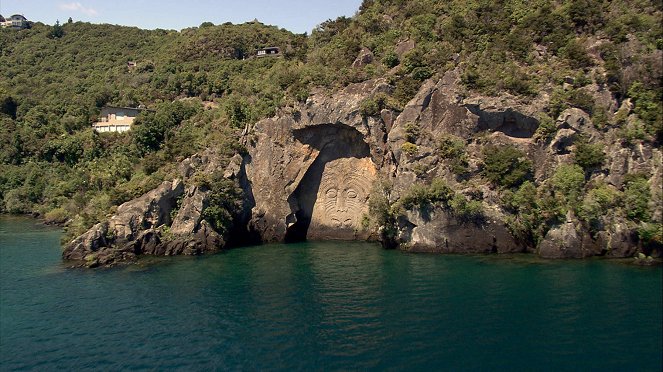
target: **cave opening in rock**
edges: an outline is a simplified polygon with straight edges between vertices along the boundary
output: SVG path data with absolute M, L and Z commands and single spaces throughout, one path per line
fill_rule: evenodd
M 539 125 L 539 121 L 535 118 L 523 114 L 510 108 L 503 111 L 493 111 L 483 110 L 477 105 L 471 105 L 469 104 L 465 106 L 470 112 L 478 116 L 478 130 L 487 130 L 495 132 L 501 132 L 509 137 L 516 138 L 529 138 L 533 137 Z
M 355 238 L 361 215 L 367 207 L 368 194 L 375 174 L 375 168 L 371 160 L 368 144 L 364 142 L 362 134 L 355 129 L 344 125 L 332 124 L 296 130 L 293 135 L 299 141 L 319 149 L 319 154 L 309 168 L 293 193 L 289 196 L 288 201 L 292 212 L 287 219 L 286 242 L 298 242 L 310 239 L 338 239 L 349 240 Z

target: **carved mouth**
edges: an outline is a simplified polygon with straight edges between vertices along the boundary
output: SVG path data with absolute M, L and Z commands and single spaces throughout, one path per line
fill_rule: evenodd
M 337 218 L 331 218 L 332 226 L 337 228 L 346 227 L 352 227 L 353 225 L 353 220 L 350 218 L 345 218 L 341 219 Z

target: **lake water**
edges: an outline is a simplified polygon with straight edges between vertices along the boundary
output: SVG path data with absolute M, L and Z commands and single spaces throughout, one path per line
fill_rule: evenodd
M 662 371 L 662 269 L 658 267 L 637 267 L 604 260 L 570 261 L 540 261 L 529 256 L 481 257 L 418 255 L 382 250 L 378 245 L 363 243 L 309 243 L 243 248 L 212 256 L 153 259 L 148 263 L 123 268 L 91 270 L 66 269 L 60 260 L 59 230 L 38 226 L 34 220 L 0 217 L 0 370 L 165 369 L 196 370 L 495 370 L 625 370 Z

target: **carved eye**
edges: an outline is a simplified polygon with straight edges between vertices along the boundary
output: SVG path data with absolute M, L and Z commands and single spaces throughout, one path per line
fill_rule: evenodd
M 352 189 L 348 189 L 350 190 L 347 190 L 347 197 L 350 198 L 356 198 L 358 196 L 357 192 Z
M 337 190 L 335 189 L 329 189 L 328 191 L 327 189 L 326 196 L 329 198 L 336 198 L 337 196 Z

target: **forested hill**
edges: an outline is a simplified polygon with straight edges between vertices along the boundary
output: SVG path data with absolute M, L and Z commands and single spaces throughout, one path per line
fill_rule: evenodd
M 493 96 L 510 95 L 524 102 L 542 98 L 547 104 L 539 119 L 545 125 L 566 108 L 577 107 L 588 113 L 598 128 L 622 126 L 625 138 L 660 147 L 661 140 L 661 60 L 663 44 L 660 2 L 631 0 L 530 1 L 514 0 L 503 1 L 365 0 L 355 17 L 324 21 L 308 36 L 257 23 L 213 25 L 209 23 L 176 32 L 74 22 L 55 26 L 36 24 L 30 30 L 0 30 L 0 212 L 38 214 L 53 222 L 68 222 L 71 234 L 80 233 L 125 201 L 142 194 L 173 174 L 176 162 L 204 148 L 213 147 L 229 156 L 241 150 L 237 138 L 244 125 L 275 114 L 281 109 L 305 101 L 314 88 L 332 91 L 353 83 L 384 76 L 394 88 L 391 94 L 365 103 L 362 110 L 368 116 L 385 107 L 398 111 L 414 96 L 424 81 L 441 77 L 447 70 L 459 70 L 466 93 Z M 133 106 L 144 105 L 153 110 L 142 113 L 130 133 L 98 135 L 89 128 L 104 105 Z M 616 108 L 582 90 L 591 83 L 604 88 L 619 103 Z M 259 47 L 278 46 L 283 52 L 282 58 L 252 58 Z M 630 102 L 638 120 L 626 121 L 618 109 L 623 102 Z

